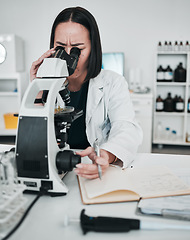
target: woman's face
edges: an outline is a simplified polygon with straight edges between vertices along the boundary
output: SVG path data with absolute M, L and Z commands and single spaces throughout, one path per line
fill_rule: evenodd
M 81 51 L 77 67 L 75 71 L 68 79 L 75 79 L 83 82 L 86 76 L 87 72 L 88 61 L 91 50 L 91 43 L 90 39 L 89 32 L 84 26 L 78 23 L 73 22 L 69 21 L 69 22 L 60 23 L 56 28 L 55 33 L 54 43 L 54 47 L 59 46 L 63 46 L 68 54 L 70 54 L 70 50 L 74 47 L 78 47 Z

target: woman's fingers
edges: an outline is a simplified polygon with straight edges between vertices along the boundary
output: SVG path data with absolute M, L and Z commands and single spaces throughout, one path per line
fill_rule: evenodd
M 101 166 L 102 172 L 103 173 L 104 173 L 109 165 L 108 161 L 100 157 L 96 157 L 95 161 L 97 162 L 93 164 L 87 164 L 81 163 L 76 165 L 76 169 L 74 170 L 77 175 L 90 179 L 97 178 L 99 177 L 98 172 L 98 167 L 97 163 Z
M 75 153 L 79 155 L 82 157 L 88 156 L 93 162 L 94 162 L 96 155 L 95 150 L 94 152 L 94 148 L 90 147 L 86 148 L 85 150 L 78 152 Z
M 88 147 L 84 150 L 76 152 L 76 154 L 80 155 L 82 157 L 87 156 L 93 152 L 94 152 L 94 148 L 90 147 Z
M 36 75 L 38 70 L 44 59 L 50 57 L 55 51 L 53 47 L 52 49 L 51 49 L 46 52 L 37 60 L 33 62 L 30 70 L 30 79 L 31 81 L 36 78 Z
M 76 174 L 82 177 L 84 177 L 88 179 L 92 179 L 100 177 L 98 176 L 98 172 L 97 165 L 95 164 L 78 164 L 76 169 L 74 170 Z
M 87 175 L 89 174 L 81 174 L 80 176 L 85 178 L 88 179 L 95 179 L 99 177 L 99 175 L 97 174 Z
M 55 49 L 53 48 L 51 49 L 50 49 L 46 52 L 37 60 L 42 61 L 43 61 L 43 59 L 51 56 L 55 51 Z
M 95 164 L 85 164 L 81 163 L 76 165 L 77 168 L 75 169 L 76 171 L 74 172 L 81 174 L 92 174 L 97 173 L 97 165 Z
M 106 169 L 109 165 L 109 161 L 103 157 L 97 157 L 96 155 L 95 159 L 95 163 L 101 165 L 102 167 L 106 167 Z
M 89 147 L 84 150 L 75 153 L 83 157 L 88 156 L 93 162 L 93 164 L 87 164 L 81 163 L 76 165 L 76 169 L 74 170 L 76 174 L 85 178 L 90 179 L 98 178 L 99 177 L 98 172 L 98 166 L 99 164 L 102 170 L 102 173 L 104 173 L 109 166 L 109 158 L 106 150 L 100 149 L 100 157 L 96 155 L 96 153 L 92 147 Z

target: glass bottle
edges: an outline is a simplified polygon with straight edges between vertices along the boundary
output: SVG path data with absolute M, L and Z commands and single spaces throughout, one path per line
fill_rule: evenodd
M 171 133 L 171 139 L 172 141 L 176 141 L 177 137 L 177 133 L 176 130 L 172 130 Z
M 177 82 L 186 82 L 186 70 L 187 69 L 183 68 L 183 65 L 181 61 L 175 70 L 174 73 L 174 81 Z
M 157 82 L 163 82 L 164 80 L 164 70 L 161 65 L 160 65 L 157 70 Z
M 176 104 L 178 100 L 178 96 L 176 94 L 175 97 L 173 99 L 173 110 L 176 111 Z
M 176 112 L 183 112 L 184 110 L 184 101 L 181 97 L 180 95 L 176 103 Z
M 174 46 L 174 51 L 179 51 L 179 49 L 178 42 L 176 40 Z
M 165 139 L 168 140 L 170 139 L 170 129 L 171 128 L 167 127 L 165 129 Z
M 180 40 L 179 51 L 183 51 L 184 49 L 182 40 L 181 42 Z
M 171 82 L 173 79 L 173 71 L 169 65 L 168 65 L 164 72 L 164 80 L 167 82 Z
M 168 45 L 168 51 L 172 51 L 172 45 L 171 40 Z
M 159 40 L 157 48 L 158 51 L 162 51 L 163 49 L 162 44 Z
M 166 99 L 164 101 L 164 111 L 169 112 L 173 112 L 173 108 L 174 110 L 173 105 L 173 100 L 171 96 L 171 93 L 169 92 Z
M 167 41 L 165 41 L 164 46 L 164 51 L 168 51 L 168 45 Z
M 161 122 L 159 121 L 156 127 L 156 137 L 158 140 L 162 139 L 163 135 L 163 127 Z
M 186 51 L 190 51 L 190 46 L 189 41 L 186 41 L 185 49 Z
M 164 109 L 164 102 L 160 95 L 159 95 L 156 100 L 156 111 L 159 112 L 163 111 Z

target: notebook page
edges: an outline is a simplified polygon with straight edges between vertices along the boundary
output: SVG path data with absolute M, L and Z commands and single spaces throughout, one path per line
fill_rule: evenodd
M 108 193 L 119 190 L 132 190 L 133 185 L 129 179 L 127 179 L 129 175 L 125 174 L 129 171 L 131 171 L 131 169 L 127 169 L 123 170 L 121 168 L 117 168 L 110 166 L 103 175 L 101 181 L 99 178 L 91 180 L 85 179 L 83 181 L 84 186 L 85 184 L 86 193 L 88 197 L 88 198 L 92 198 Z
M 134 191 L 139 192 L 140 196 L 144 198 L 162 196 L 169 196 L 176 193 L 176 195 L 179 194 L 185 193 L 187 190 L 190 194 L 190 187 L 177 176 L 170 171 L 167 167 L 158 166 L 156 167 L 152 167 L 146 170 L 134 169 L 136 170 L 135 175 L 138 175 L 137 171 L 139 171 L 139 180 L 138 184 L 135 180 L 133 187 Z
M 87 180 L 84 182 L 87 195 L 90 198 L 96 197 L 109 192 L 120 190 L 129 190 L 135 192 L 144 198 L 162 196 L 168 196 L 175 193 L 180 194 L 185 192 L 188 190 L 190 193 L 190 188 L 185 183 L 172 173 L 171 173 L 169 169 L 165 167 L 154 167 L 156 166 L 147 169 L 143 168 L 126 169 L 122 170 L 114 167 L 110 167 L 103 176 L 102 179 Z

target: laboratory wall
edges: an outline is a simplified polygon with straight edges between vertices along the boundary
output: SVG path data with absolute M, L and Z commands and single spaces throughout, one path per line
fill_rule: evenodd
M 39 58 L 49 47 L 49 38 L 53 21 L 59 12 L 66 7 L 75 6 L 81 6 L 87 8 L 95 17 L 99 26 L 102 43 L 103 52 L 124 52 L 125 56 L 125 75 L 128 80 L 129 70 L 138 68 L 141 69 L 141 80 L 143 85 L 153 88 L 155 69 L 156 49 L 158 41 L 176 41 L 174 40 L 183 41 L 190 40 L 190 13 L 189 15 L 190 4 L 189 0 L 108 0 L 47 0 L 34 0 L 30 1 L 24 0 L 0 0 L 0 34 L 9 33 L 13 33 L 19 36 L 24 40 L 25 54 L 25 69 L 29 79 L 29 70 L 32 62 Z

